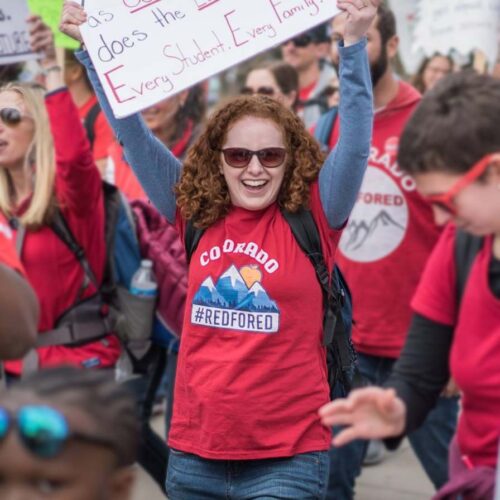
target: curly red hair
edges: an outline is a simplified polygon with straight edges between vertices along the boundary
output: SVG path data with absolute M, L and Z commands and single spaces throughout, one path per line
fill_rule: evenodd
M 195 226 L 205 228 L 213 224 L 227 214 L 231 206 L 231 200 L 226 182 L 220 171 L 221 155 L 220 150 L 223 146 L 229 129 L 240 119 L 249 116 L 271 120 L 281 128 L 287 151 L 287 160 L 284 177 L 278 197 L 278 202 L 281 207 L 291 212 L 296 212 L 302 207 L 308 207 L 311 183 L 315 180 L 324 161 L 324 156 L 317 142 L 308 132 L 299 118 L 292 112 L 275 100 L 266 96 L 256 95 L 238 97 L 223 105 L 211 115 L 204 131 L 190 149 L 186 158 L 180 180 L 176 187 L 177 203 L 183 218 L 192 220 Z

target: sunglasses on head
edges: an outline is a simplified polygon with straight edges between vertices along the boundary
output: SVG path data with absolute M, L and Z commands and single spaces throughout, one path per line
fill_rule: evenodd
M 0 109 L 0 118 L 2 122 L 6 125 L 11 127 L 16 126 L 21 122 L 23 118 L 32 118 L 28 115 L 26 115 L 16 108 L 7 107 Z
M 455 197 L 464 189 L 475 181 L 485 172 L 492 162 L 497 153 L 493 153 L 485 156 L 472 166 L 472 168 L 465 174 L 445 193 L 426 196 L 425 198 L 429 203 L 454 216 L 458 215 L 455 203 Z
M 243 168 L 248 166 L 253 156 L 256 155 L 260 163 L 263 167 L 270 168 L 278 167 L 283 164 L 286 156 L 286 151 L 284 148 L 274 147 L 270 147 L 255 151 L 250 150 L 243 148 L 228 148 L 220 150 L 224 156 L 225 162 L 230 166 L 236 168 Z
M 41 458 L 52 458 L 57 456 L 63 449 L 66 443 L 73 438 L 90 443 L 114 448 L 113 442 L 107 440 L 71 431 L 66 418 L 60 411 L 48 406 L 40 405 L 26 405 L 19 408 L 15 414 L 10 413 L 7 409 L 0 407 L 0 441 L 4 439 L 12 428 L 16 427 L 20 441 L 34 455 Z
M 263 86 L 259 87 L 255 90 L 250 87 L 246 86 L 241 89 L 240 93 L 243 95 L 253 95 L 257 94 L 269 96 L 274 96 L 275 92 L 274 88 L 267 86 Z

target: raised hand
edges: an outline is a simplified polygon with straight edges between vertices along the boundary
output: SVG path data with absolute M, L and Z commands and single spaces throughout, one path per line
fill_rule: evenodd
M 33 51 L 40 54 L 42 57 L 40 61 L 42 67 L 45 67 L 53 65 L 57 63 L 56 53 L 53 34 L 51 29 L 43 22 L 40 16 L 36 15 L 31 15 L 27 20 L 29 28 L 30 45 Z
M 401 435 L 404 430 L 406 407 L 402 400 L 397 397 L 394 389 L 384 389 L 376 387 L 369 387 L 352 391 L 346 399 L 338 399 L 323 406 L 319 411 L 322 422 L 325 426 L 341 425 L 346 427 L 331 440 L 335 446 L 342 446 L 356 439 L 375 439 Z
M 63 5 L 61 20 L 59 27 L 60 31 L 70 37 L 82 43 L 82 37 L 80 31 L 80 26 L 87 21 L 86 13 L 81 5 L 73 1 L 66 0 Z
M 353 45 L 359 41 L 364 36 L 365 36 L 375 17 L 379 6 L 381 4 L 381 0 L 337 0 L 337 7 L 343 11 L 346 18 L 344 41 L 345 46 Z

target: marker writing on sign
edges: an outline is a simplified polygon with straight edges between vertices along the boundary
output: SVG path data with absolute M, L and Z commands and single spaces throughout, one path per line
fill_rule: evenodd
M 185 70 L 197 65 L 202 64 L 217 56 L 221 55 L 226 51 L 226 47 L 222 41 L 220 40 L 215 31 L 212 30 L 212 34 L 215 40 L 214 40 L 209 47 L 201 46 L 199 41 L 193 38 L 192 40 L 194 51 L 190 54 L 186 55 L 185 50 L 178 42 L 175 46 L 168 44 L 163 47 L 163 54 L 166 58 L 175 62 L 177 67 L 172 72 L 172 76 L 177 76 L 184 72 Z
M 162 1 L 163 0 L 122 0 L 124 5 L 129 9 L 131 9 L 130 12 L 132 14 L 140 11 Z
M 317 3 L 323 3 L 322 0 L 305 0 L 299 1 L 292 7 L 278 9 L 278 6 L 284 2 L 280 1 L 274 0 L 269 0 L 269 2 L 274 11 L 277 18 L 280 24 L 289 19 L 307 12 L 309 13 L 309 16 L 315 16 L 319 13 L 320 9 Z
M 111 76 L 113 73 L 118 72 L 126 67 L 122 64 L 105 72 L 104 77 L 117 103 L 121 104 L 143 96 L 147 93 L 158 91 L 160 91 L 164 94 L 170 94 L 174 89 L 174 82 L 166 75 L 162 75 L 152 78 L 154 79 L 140 81 L 132 86 L 117 81 L 118 77 L 117 75 Z

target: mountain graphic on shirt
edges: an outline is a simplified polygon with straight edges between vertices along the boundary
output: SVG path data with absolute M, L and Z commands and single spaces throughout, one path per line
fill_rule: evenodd
M 227 302 L 230 308 L 236 308 L 245 299 L 249 292 L 249 290 L 243 278 L 237 268 L 232 264 L 229 269 L 220 277 L 216 284 L 216 288 L 219 293 Z
M 228 305 L 227 301 L 225 300 L 217 290 L 213 281 L 211 277 L 208 277 L 201 285 L 199 291 L 194 295 L 193 303 L 203 305 L 226 308 Z
M 211 307 L 253 312 L 279 312 L 277 305 L 269 296 L 265 290 L 259 282 L 255 282 L 249 289 L 240 273 L 233 264 L 228 270 L 224 272 L 215 284 L 213 279 L 209 277 L 204 280 L 194 297 L 193 304 Z
M 405 228 L 392 218 L 388 211 L 382 210 L 371 222 L 351 220 L 345 230 L 347 239 L 343 246 L 343 250 L 348 251 L 356 250 L 366 245 L 370 245 L 372 240 L 382 240 L 386 238 L 385 233 L 389 233 L 392 240 L 394 231 L 399 231 L 404 232 Z
M 267 293 L 258 281 L 252 285 L 249 291 L 247 297 L 238 305 L 238 309 L 243 310 L 254 311 L 279 312 L 276 303 L 270 299 Z

